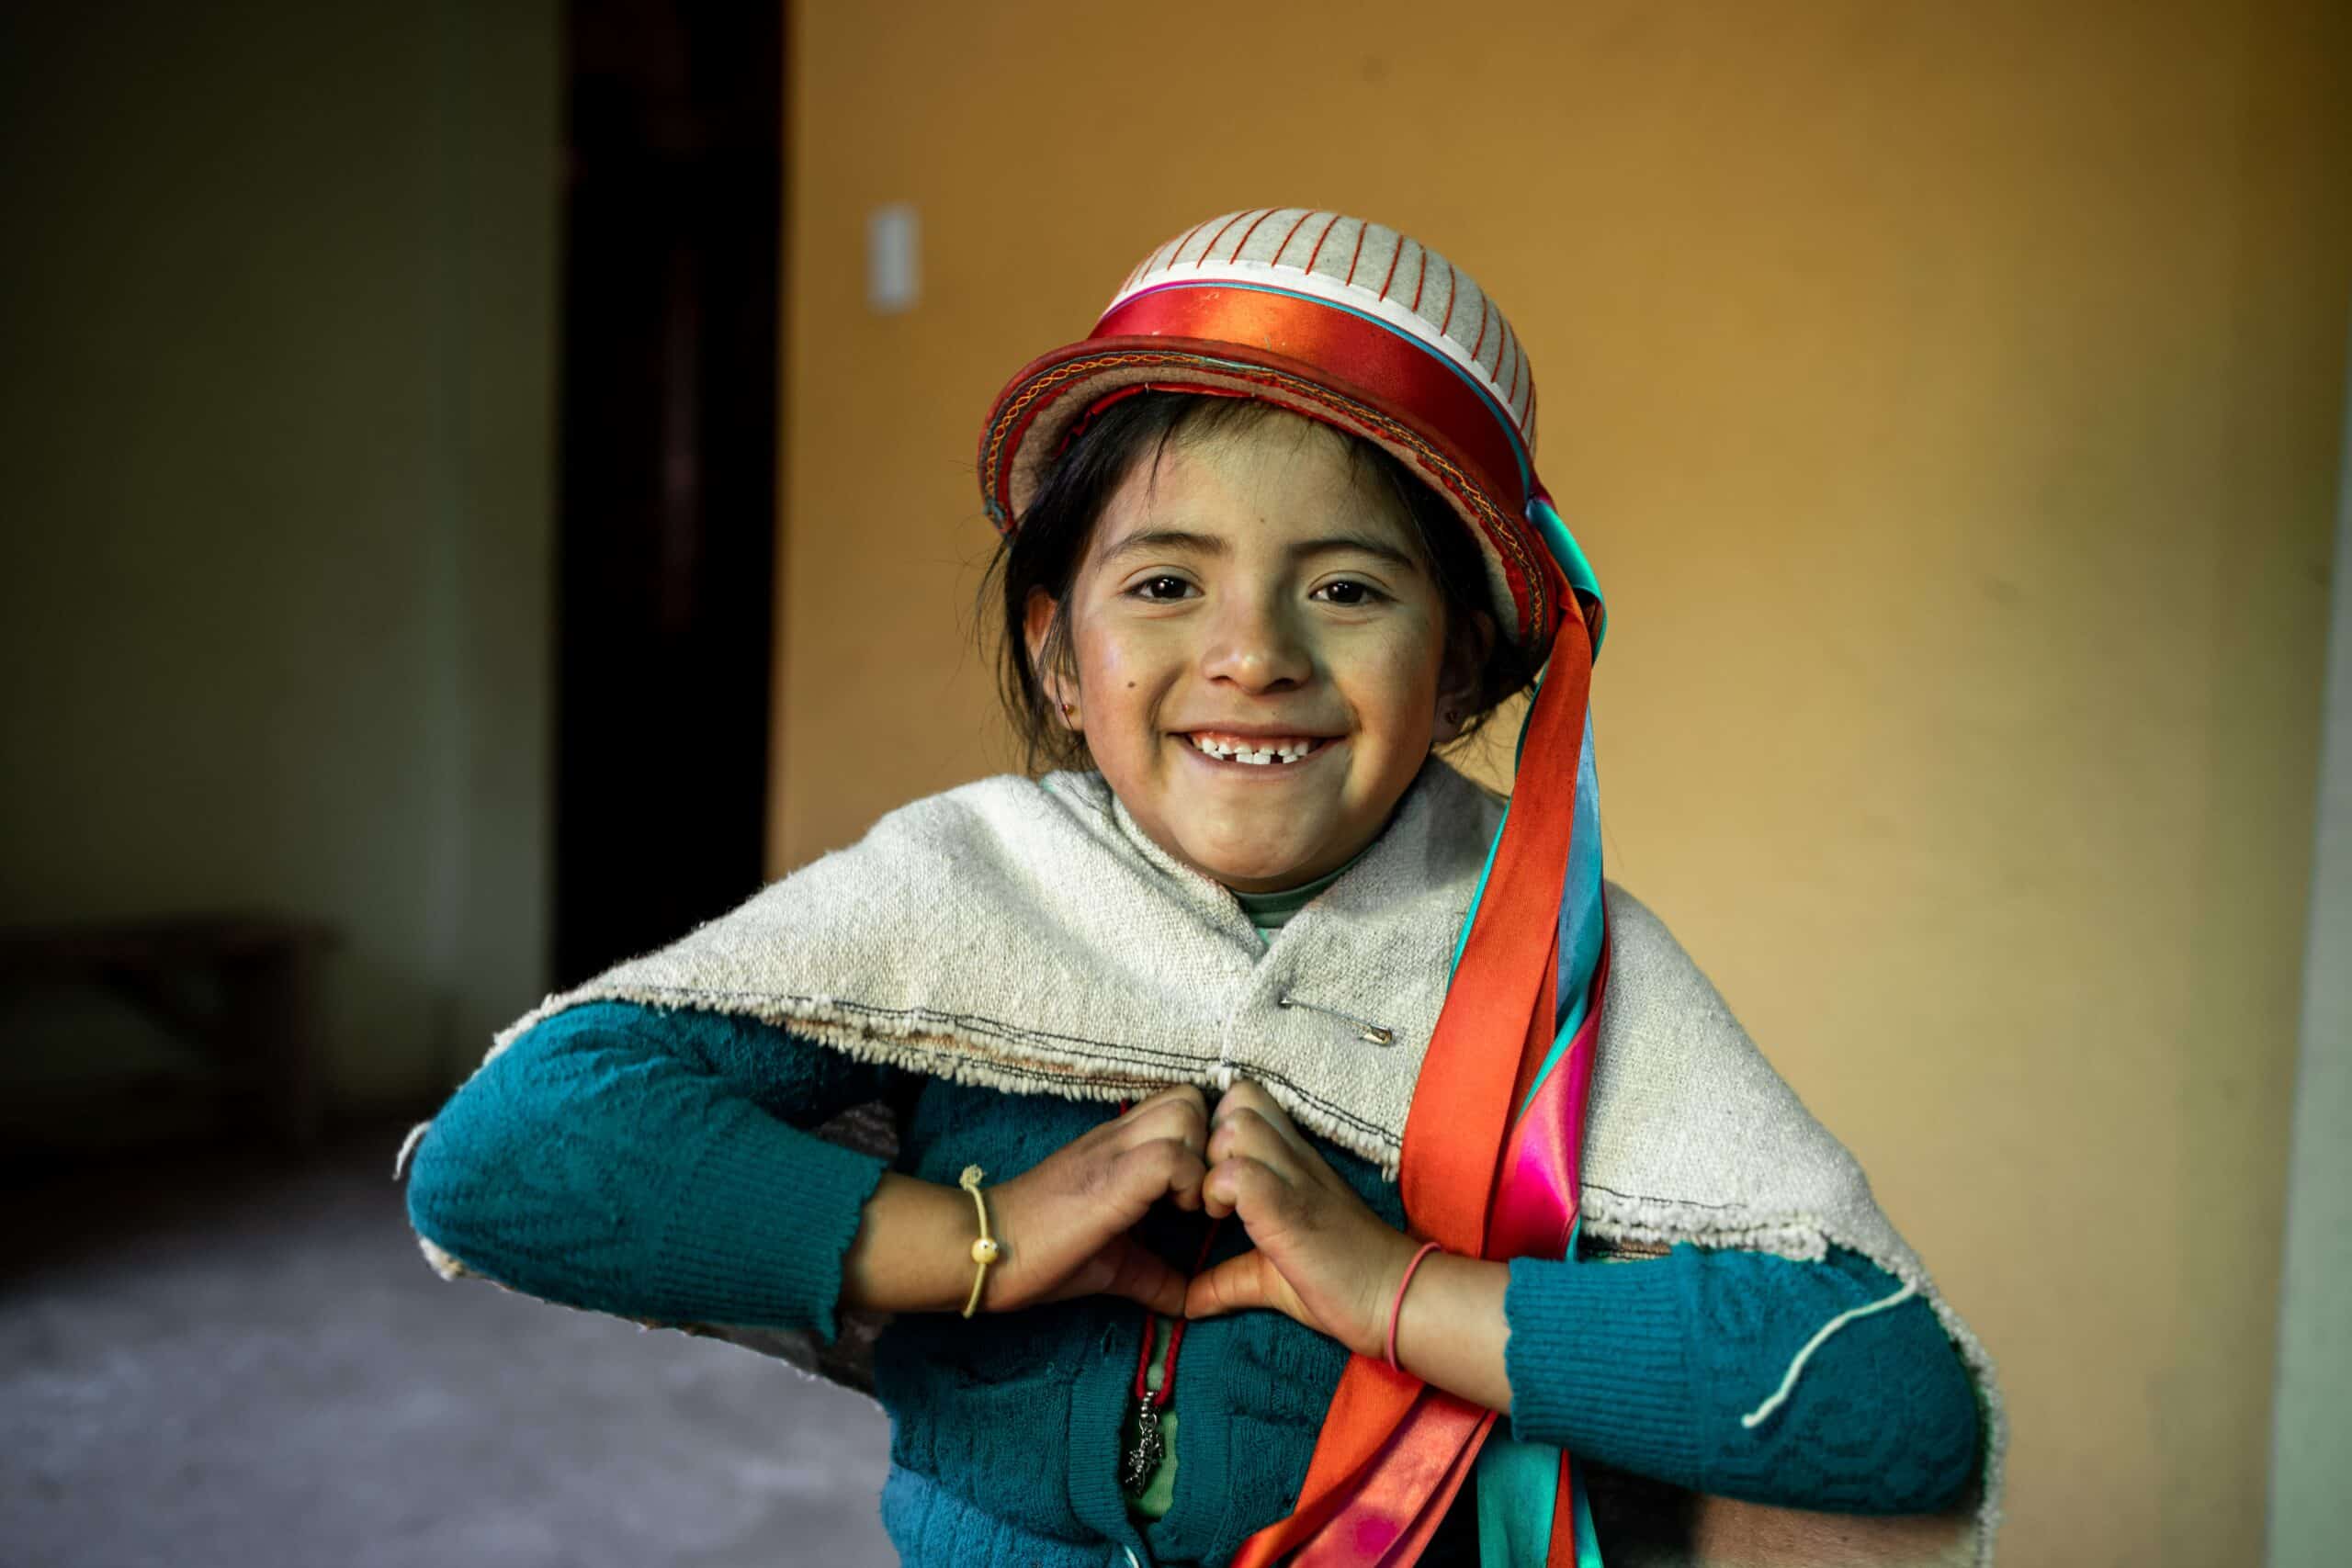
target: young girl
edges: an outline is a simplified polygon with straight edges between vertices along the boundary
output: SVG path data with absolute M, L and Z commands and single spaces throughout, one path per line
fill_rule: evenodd
M 531 1012 L 410 1145 L 410 1215 L 435 1266 L 560 1302 L 742 1340 L 875 1393 L 892 1417 L 884 1524 L 910 1564 L 1047 1564 L 1990 1561 L 2002 1434 L 1988 1360 L 1875 1205 L 1855 1162 L 1794 1100 L 1656 917 L 1600 875 L 1597 788 L 1586 696 L 1604 619 L 1597 581 L 1533 473 L 1534 383 L 1519 338 L 1471 278 L 1410 238 L 1332 212 L 1259 209 L 1196 224 L 1135 268 L 1091 334 L 1017 374 L 986 422 L 979 479 L 999 527 L 1006 694 L 1044 777 L 997 777 L 913 804 L 727 916 Z M 1433 755 L 1540 674 L 1508 809 Z

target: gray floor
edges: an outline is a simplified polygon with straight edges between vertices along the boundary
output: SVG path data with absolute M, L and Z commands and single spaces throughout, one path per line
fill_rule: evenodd
M 738 1348 L 546 1305 L 470 1280 L 443 1282 L 419 1257 L 389 1169 L 401 1127 L 340 1136 L 319 1160 L 291 1166 L 197 1153 L 6 1183 L 0 1195 L 0 1566 L 172 1564 L 172 1568 L 402 1568 L 862 1565 L 895 1562 L 876 1517 L 888 1446 L 884 1417 L 868 1403 Z

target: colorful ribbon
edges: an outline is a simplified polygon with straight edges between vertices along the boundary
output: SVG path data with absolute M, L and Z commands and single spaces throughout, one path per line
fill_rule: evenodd
M 1529 509 L 1566 581 L 1589 597 L 1591 619 L 1566 618 L 1521 732 L 1515 790 L 1465 925 L 1445 1004 L 1421 1068 L 1405 1134 L 1400 1179 L 1408 1219 L 1418 1233 L 1464 1257 L 1570 1258 L 1577 1223 L 1582 1132 L 1609 967 L 1589 708 L 1591 655 L 1602 620 L 1589 568 L 1544 498 Z M 1353 1357 L 1336 1392 L 1295 1511 L 1244 1543 L 1235 1568 L 1397 1568 L 1419 1558 L 1473 1470 L 1480 1476 L 1481 1560 L 1491 1567 L 1600 1568 L 1581 1475 L 1564 1451 L 1494 1435 L 1497 1415 L 1363 1357 Z

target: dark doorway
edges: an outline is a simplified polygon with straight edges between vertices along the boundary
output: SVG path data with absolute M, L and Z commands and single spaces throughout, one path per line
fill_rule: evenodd
M 568 9 L 568 164 L 560 385 L 554 931 L 556 983 L 569 987 L 619 959 L 661 945 L 745 897 L 762 880 L 773 630 L 783 107 L 782 6 L 654 0 L 576 0 Z

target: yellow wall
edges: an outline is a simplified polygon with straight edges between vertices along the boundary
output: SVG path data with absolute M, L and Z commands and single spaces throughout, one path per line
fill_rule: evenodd
M 1078 334 L 1134 259 L 1204 215 L 1260 202 L 1331 205 L 1402 226 L 1464 263 L 1511 311 L 1543 382 L 1543 470 L 1599 569 L 1613 614 L 1595 693 L 1611 871 L 1664 913 L 1811 1105 L 1862 1157 L 1886 1203 L 2002 1361 L 2015 1420 L 2008 1563 L 2250 1562 L 2261 1531 L 2287 1096 L 2291 1082 L 2352 230 L 2352 49 L 2342 7 L 2312 4 L 1499 6 L 1201 4 L 1112 9 L 914 0 L 890 8 L 811 4 L 795 16 L 785 530 L 772 871 L 853 839 L 879 810 L 1003 763 L 985 665 L 969 649 L 970 599 L 989 545 L 969 474 L 978 422 L 999 384 L 1029 356 Z M 871 205 L 903 198 L 922 210 L 926 296 L 911 314 L 876 318 L 863 308 L 862 226 Z

